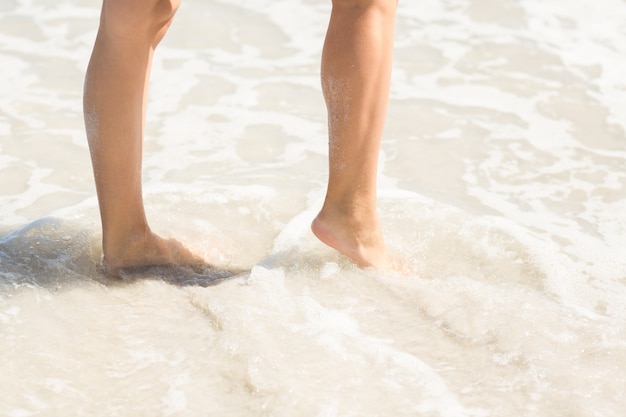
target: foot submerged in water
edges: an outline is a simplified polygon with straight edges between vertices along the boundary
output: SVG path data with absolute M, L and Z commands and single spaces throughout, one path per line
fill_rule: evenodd
M 194 254 L 181 243 L 174 239 L 165 239 L 149 231 L 145 235 L 128 242 L 124 245 L 118 245 L 113 249 L 108 250 L 103 256 L 102 264 L 104 269 L 107 274 L 115 277 L 120 277 L 123 271 L 154 266 L 185 266 L 194 268 L 205 267 L 209 265 L 200 257 Z
M 379 224 L 377 220 L 369 224 L 339 221 L 320 212 L 311 225 L 311 230 L 319 240 L 348 258 L 360 268 L 369 268 L 381 271 L 388 271 L 396 269 L 384 243 Z M 211 267 L 206 261 L 193 253 L 180 242 L 174 239 L 165 239 L 149 231 L 142 235 L 130 240 L 126 240 L 123 244 L 113 245 L 103 254 L 102 265 L 106 274 L 115 277 L 120 277 L 126 271 L 157 266 L 171 266 L 190 267 L 194 269 Z

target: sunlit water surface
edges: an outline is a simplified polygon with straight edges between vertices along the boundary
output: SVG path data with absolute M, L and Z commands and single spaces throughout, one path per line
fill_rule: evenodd
M 326 116 L 319 86 L 319 59 L 330 3 L 322 0 L 185 0 L 175 23 L 155 56 L 144 159 L 145 201 L 151 223 L 158 232 L 181 239 L 213 262 L 217 269 L 200 273 L 156 269 L 126 280 L 107 279 L 100 271 L 100 225 L 81 112 L 82 80 L 98 22 L 98 1 L 3 0 L 0 6 L 0 340 L 0 416 L 367 416 L 622 417 L 626 412 L 626 5 L 620 0 L 434 0 L 400 1 L 391 102 L 381 158 L 380 211 L 390 249 L 405 262 L 404 274 L 383 274 L 359 270 L 313 238 L 308 227 L 321 204 L 326 184 Z

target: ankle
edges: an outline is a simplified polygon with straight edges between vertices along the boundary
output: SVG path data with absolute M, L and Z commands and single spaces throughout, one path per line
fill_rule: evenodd
M 135 252 L 139 248 L 144 248 L 151 239 L 153 234 L 147 224 L 134 227 L 128 230 L 124 230 L 108 231 L 103 234 L 103 255 L 109 264 L 114 265 L 118 263 L 123 263 L 126 254 Z
M 319 219 L 325 222 L 340 223 L 344 224 L 349 227 L 358 229 L 376 227 L 379 223 L 376 205 L 369 202 L 357 201 L 341 201 L 337 202 L 326 200 L 318 216 Z

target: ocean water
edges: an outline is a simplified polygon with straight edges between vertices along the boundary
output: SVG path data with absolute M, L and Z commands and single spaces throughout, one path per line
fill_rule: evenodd
M 154 61 L 144 161 L 145 202 L 154 230 L 182 240 L 218 267 L 204 274 L 155 268 L 139 278 L 116 280 L 100 272 L 100 224 L 82 118 L 82 84 L 98 21 L 98 0 L 1 0 L 0 13 L 0 416 L 263 416 L 622 417 L 626 412 L 626 4 L 621 0 L 403 0 L 399 5 L 390 107 L 380 163 L 380 212 L 388 244 L 406 266 L 405 273 L 381 274 L 356 268 L 312 237 L 308 226 L 321 205 L 326 183 L 326 119 L 319 83 L 319 59 L 330 6 L 323 0 L 185 0 Z

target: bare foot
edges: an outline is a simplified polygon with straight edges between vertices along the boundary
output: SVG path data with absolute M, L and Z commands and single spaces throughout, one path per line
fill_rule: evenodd
M 106 251 L 103 257 L 103 266 L 107 274 L 119 277 L 122 271 L 129 269 L 153 266 L 186 266 L 195 267 L 208 266 L 206 262 L 200 257 L 195 255 L 175 239 L 164 239 L 153 233 L 149 230 L 144 236 L 138 236 L 122 245 L 118 245 L 114 249 Z
M 328 216 L 321 211 L 312 223 L 311 228 L 316 237 L 329 246 L 335 249 L 350 259 L 360 268 L 371 268 L 382 271 L 395 269 L 384 243 L 378 220 L 365 224 L 354 221 L 347 221 L 339 217 Z

